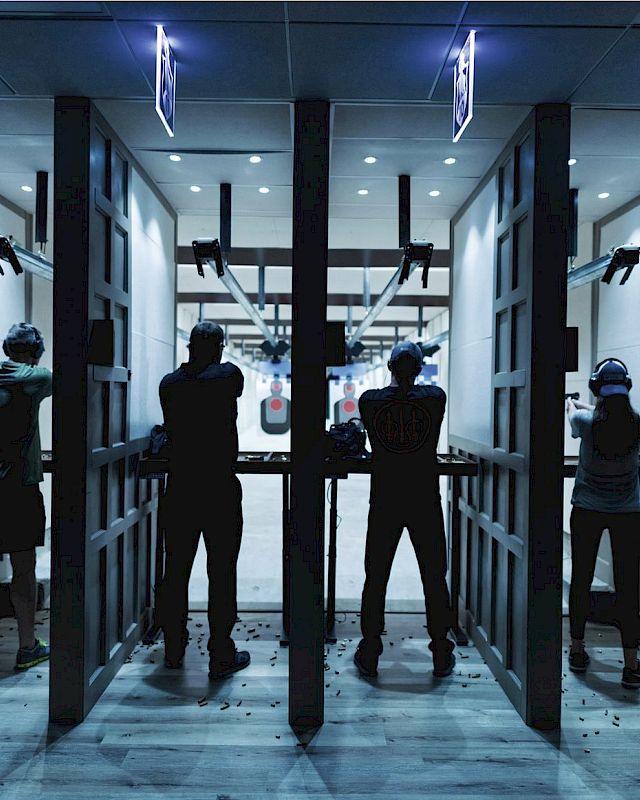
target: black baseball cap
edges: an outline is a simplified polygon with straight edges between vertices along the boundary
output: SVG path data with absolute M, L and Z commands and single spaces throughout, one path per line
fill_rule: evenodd
M 423 355 L 422 351 L 418 345 L 409 341 L 402 341 L 393 348 L 389 359 L 390 363 L 394 363 L 404 356 L 410 356 L 421 366 L 423 362 Z
M 598 379 L 602 382 L 599 391 L 599 396 L 604 397 L 615 395 L 629 395 L 629 390 L 625 384 L 628 377 L 627 372 L 621 364 L 615 361 L 608 361 L 600 369 L 598 373 Z

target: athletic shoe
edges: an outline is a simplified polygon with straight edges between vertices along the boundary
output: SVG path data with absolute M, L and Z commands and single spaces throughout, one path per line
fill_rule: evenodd
M 50 655 L 50 646 L 42 640 L 37 639 L 33 648 L 21 648 L 18 650 L 15 668 L 19 670 L 25 670 L 49 659 Z
M 631 689 L 636 689 L 640 688 L 640 666 L 637 665 L 635 671 L 630 668 L 624 667 L 621 682 L 623 687 Z
M 576 673 L 584 673 L 586 670 L 590 662 L 590 658 L 587 652 L 583 650 L 579 652 L 569 652 L 569 669 Z
M 212 680 L 222 679 L 235 672 L 246 668 L 250 662 L 250 655 L 248 651 L 237 651 L 236 649 L 233 662 L 223 662 L 216 666 L 210 659 L 209 670 L 209 678 Z
M 366 677 L 376 677 L 378 674 L 377 669 L 378 657 L 376 656 L 365 655 L 365 650 L 361 641 L 357 647 L 353 657 L 354 662 L 358 669 L 361 676 Z

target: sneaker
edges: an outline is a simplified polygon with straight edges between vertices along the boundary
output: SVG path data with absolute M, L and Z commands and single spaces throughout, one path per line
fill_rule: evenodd
M 623 687 L 631 689 L 636 689 L 640 688 L 640 665 L 637 664 L 635 670 L 625 667 L 623 669 L 621 683 Z
M 446 638 L 444 641 L 430 642 L 429 647 L 433 655 L 433 675 L 436 677 L 448 677 L 452 672 L 456 663 L 456 659 L 453 652 L 454 646 L 453 642 Z
M 15 668 L 19 670 L 25 670 L 49 659 L 50 655 L 50 646 L 42 640 L 37 639 L 33 648 L 21 648 L 18 650 Z
M 590 662 L 590 658 L 587 652 L 583 650 L 583 651 L 569 653 L 569 669 L 576 673 L 584 673 L 586 670 Z
M 217 666 L 210 660 L 209 671 L 209 678 L 212 680 L 222 679 L 235 672 L 246 668 L 250 663 L 250 655 L 248 651 L 237 651 L 236 649 L 233 662 L 222 663 Z
M 360 642 L 354 654 L 353 660 L 358 669 L 361 676 L 366 677 L 376 677 L 378 674 L 377 669 L 378 657 L 366 656 L 362 642 Z

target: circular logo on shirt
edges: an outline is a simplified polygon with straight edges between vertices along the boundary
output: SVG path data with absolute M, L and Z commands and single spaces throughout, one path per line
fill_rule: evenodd
M 420 406 L 409 401 L 401 401 L 395 400 L 388 403 L 378 410 L 373 420 L 373 427 L 376 435 L 383 447 L 391 452 L 398 453 L 408 453 L 416 450 L 423 446 L 430 432 L 432 423 L 429 413 Z

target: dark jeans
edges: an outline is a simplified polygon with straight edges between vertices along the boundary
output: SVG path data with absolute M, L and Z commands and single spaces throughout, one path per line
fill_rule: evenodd
M 424 592 L 428 632 L 436 647 L 445 639 L 452 622 L 449 592 L 446 581 L 447 559 L 443 516 L 439 497 L 426 502 L 417 498 L 406 500 L 393 493 L 384 498 L 372 496 L 369 510 L 365 557 L 365 579 L 361 607 L 361 628 L 365 649 L 369 655 L 379 655 L 383 650 L 381 634 L 385 626 L 384 614 L 386 591 L 392 564 L 403 529 L 407 528 L 416 555 Z
M 235 645 L 231 635 L 237 617 L 236 588 L 237 563 L 242 535 L 242 490 L 240 482 L 235 475 L 227 475 L 197 486 L 171 477 L 163 503 L 163 514 L 165 521 L 165 574 L 156 596 L 156 619 L 165 631 L 165 649 L 172 654 L 179 653 L 182 645 L 181 638 L 186 645 L 188 605 L 188 585 L 201 531 L 203 535 L 207 553 L 207 570 L 209 582 L 208 613 L 210 635 L 208 645 L 211 661 L 217 664 L 232 661 L 234 657 Z
M 583 639 L 590 605 L 590 589 L 594 574 L 599 545 L 603 529 L 608 528 L 611 542 L 614 579 L 617 598 L 616 611 L 620 628 L 623 648 L 636 648 L 640 639 L 639 593 L 640 571 L 640 513 L 604 513 L 573 507 L 570 520 L 572 551 L 572 574 L 569 598 L 570 630 L 572 638 Z

